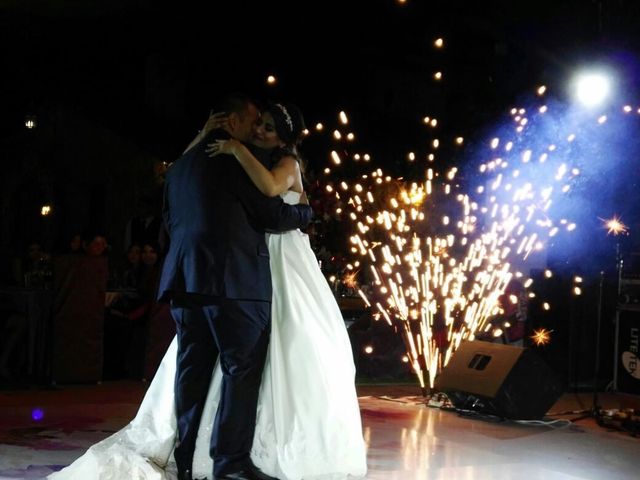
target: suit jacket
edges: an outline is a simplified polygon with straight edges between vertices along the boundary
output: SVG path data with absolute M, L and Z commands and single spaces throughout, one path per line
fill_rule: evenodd
M 312 209 L 306 205 L 287 205 L 278 197 L 267 198 L 254 185 L 233 156 L 225 155 L 210 159 L 204 151 L 207 144 L 217 138 L 224 138 L 224 132 L 215 131 L 174 163 L 167 173 L 164 198 L 163 217 L 170 240 L 159 285 L 158 296 L 162 300 L 186 294 L 194 294 L 200 298 L 205 297 L 205 303 L 216 303 L 216 298 L 271 301 L 272 291 L 269 254 L 265 238 L 265 230 L 283 231 L 304 227 L 312 220 Z M 253 152 L 265 165 L 269 153 L 264 151 Z

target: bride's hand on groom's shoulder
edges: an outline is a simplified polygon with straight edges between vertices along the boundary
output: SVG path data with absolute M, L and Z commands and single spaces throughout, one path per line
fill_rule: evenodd
M 227 154 L 236 155 L 237 150 L 242 144 L 238 140 L 232 139 L 226 140 L 216 140 L 215 142 L 207 144 L 207 146 L 205 150 L 209 157 L 214 157 L 221 154 Z

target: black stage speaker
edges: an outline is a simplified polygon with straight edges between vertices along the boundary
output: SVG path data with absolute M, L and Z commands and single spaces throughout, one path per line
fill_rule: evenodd
M 526 420 L 542 418 L 563 392 L 563 384 L 558 377 L 534 351 L 518 347 L 481 341 L 465 341 L 460 346 L 435 382 L 436 390 L 446 393 L 456 408 L 500 416 L 505 418 Z
M 640 304 L 628 304 L 626 305 L 619 305 L 616 314 L 616 340 L 614 354 L 614 390 L 626 393 L 640 395 Z

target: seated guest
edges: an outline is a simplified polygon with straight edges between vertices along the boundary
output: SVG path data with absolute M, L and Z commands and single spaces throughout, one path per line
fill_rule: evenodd
M 139 244 L 132 244 L 127 251 L 125 268 L 124 270 L 122 286 L 125 288 L 135 289 L 138 285 L 140 280 L 140 274 L 142 269 L 141 262 L 141 254 L 142 250 Z
M 108 273 L 107 288 L 112 289 L 119 288 L 121 283 L 118 277 L 118 269 L 113 266 L 109 253 L 110 255 L 111 248 L 107 241 L 107 238 L 101 234 L 97 234 L 88 238 L 93 238 L 85 246 L 85 252 L 88 257 L 104 257 L 107 261 L 107 267 Z
M 141 255 L 141 266 L 140 283 L 139 287 L 142 293 L 147 300 L 152 301 L 155 297 L 159 273 L 158 249 L 155 243 L 149 243 L 151 242 L 143 244 Z
M 133 327 L 132 332 L 127 363 L 128 375 L 131 378 L 135 378 L 140 379 L 145 378 L 144 370 L 145 360 L 145 355 L 148 339 L 148 326 L 149 318 L 154 314 L 156 305 L 155 298 L 160 271 L 156 244 L 150 242 L 143 244 L 141 256 L 141 264 L 138 288 L 138 291 L 143 301 L 136 313 L 131 311 L 131 315 L 137 315 L 139 319 Z
M 155 245 L 148 243 L 143 245 L 138 269 L 135 293 L 123 293 L 108 307 L 105 313 L 105 378 L 113 379 L 126 377 L 130 378 L 143 379 L 143 374 L 146 337 L 146 324 L 150 313 L 155 304 L 155 295 L 159 272 L 158 257 Z

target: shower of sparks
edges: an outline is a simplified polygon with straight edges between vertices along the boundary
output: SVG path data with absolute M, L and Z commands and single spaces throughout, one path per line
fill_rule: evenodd
M 540 328 L 542 329 L 535 330 L 533 334 L 530 338 L 531 338 L 535 345 L 540 346 L 547 345 L 550 341 L 550 335 L 554 330 L 548 330 L 544 328 Z
M 623 223 L 620 218 L 614 215 L 614 217 L 610 219 L 605 219 L 599 218 L 604 224 L 604 226 L 607 230 L 607 234 L 612 234 L 615 236 L 622 234 L 628 234 L 628 227 Z
M 572 191 L 581 171 L 574 145 L 580 141 L 579 129 L 564 131 L 555 124 L 546 123 L 554 111 L 548 104 L 527 108 L 512 108 L 510 112 L 510 131 L 487 139 L 483 160 L 476 173 L 459 179 L 458 169 L 438 170 L 435 163 L 438 147 L 467 143 L 461 135 L 454 135 L 451 140 L 433 138 L 428 144 L 431 151 L 423 155 L 412 151 L 406 154 L 407 171 L 423 170 L 416 178 L 395 177 L 379 168 L 371 170 L 369 153 L 348 151 L 345 136 L 335 129 L 332 139 L 341 146 L 330 152 L 330 168 L 325 169 L 325 191 L 336 198 L 335 215 L 349 222 L 351 263 L 343 280 L 357 286 L 357 274 L 369 277 L 357 292 L 374 311 L 374 318 L 385 321 L 402 336 L 407 351 L 406 358 L 424 389 L 427 384 L 432 387 L 436 376 L 449 361 L 461 342 L 493 328 L 488 319 L 500 312 L 499 298 L 513 278 L 519 279 L 527 290 L 533 282 L 512 266 L 543 249 L 552 238 L 562 233 L 571 234 L 577 225 L 566 218 L 558 218 L 552 207 Z M 611 234 L 627 233 L 627 227 L 616 217 L 604 221 Z M 542 329 L 531 336 L 537 346 L 548 343 L 551 331 Z M 439 122 L 431 114 L 420 119 L 431 131 L 438 128 Z M 607 117 L 597 116 L 584 120 L 598 127 L 607 123 Z M 342 169 L 358 167 L 359 176 L 352 180 Z M 339 123 L 344 126 L 348 120 L 347 113 L 339 112 Z M 536 91 L 540 101 L 548 91 L 542 85 Z M 541 302 L 543 310 L 551 310 L 549 303 Z M 580 295 L 583 291 L 576 285 L 573 294 Z M 362 262 L 361 269 L 355 272 L 356 262 Z M 551 278 L 553 273 L 547 269 L 544 277 Z M 621 109 L 626 115 L 633 110 Z M 434 45 L 442 47 L 439 38 Z M 528 292 L 529 299 L 537 296 Z
M 456 179 L 457 167 L 442 174 L 429 167 L 423 180 L 413 182 L 388 175 L 380 168 L 362 176 L 349 184 L 345 181 L 327 182 L 326 190 L 334 194 L 351 221 L 354 233 L 351 237 L 351 253 L 367 262 L 373 279 L 373 292 L 360 293 L 403 338 L 409 360 L 422 386 L 433 385 L 436 375 L 449 361 L 463 339 L 474 339 L 476 333 L 486 328 L 488 319 L 499 312 L 498 300 L 515 274 L 511 268 L 512 256 L 524 258 L 543 247 L 547 239 L 571 224 L 565 220 L 557 224 L 548 215 L 554 192 L 567 193 L 563 188 L 578 174 L 560 160 L 553 162 L 556 148 L 545 148 L 540 153 L 528 148 L 513 148 L 528 123 L 521 108 L 514 113 L 515 139 L 491 139 L 488 157 L 480 167 L 478 174 L 483 179 L 474 196 L 463 192 Z M 554 165 L 550 175 L 543 183 L 538 176 L 537 188 L 526 175 L 520 175 L 534 155 Z M 338 165 L 336 154 L 332 151 L 333 165 Z
M 424 177 L 412 180 L 390 176 L 380 168 L 368 172 L 347 183 L 336 170 L 345 166 L 335 150 L 331 152 L 332 170 L 324 188 L 337 199 L 336 212 L 349 219 L 353 232 L 350 240 L 352 263 L 358 259 L 363 262 L 372 279 L 372 289 L 358 294 L 391 326 L 402 335 L 409 361 L 422 387 L 433 386 L 435 377 L 448 362 L 462 341 L 475 339 L 475 334 L 492 328 L 488 319 L 501 311 L 498 300 L 511 280 L 524 276 L 511 267 L 515 259 L 525 259 L 545 246 L 548 240 L 562 231 L 572 232 L 576 225 L 566 219 L 554 220 L 550 212 L 555 201 L 569 191 L 580 170 L 569 163 L 560 139 L 545 145 L 525 140 L 525 135 L 539 117 L 549 114 L 535 109 L 530 119 L 523 108 L 511 110 L 512 133 L 488 140 L 485 160 L 478 169 L 479 184 L 463 186 L 455 167 L 443 172 L 426 167 Z M 406 158 L 409 164 L 417 164 L 418 156 L 411 152 Z M 355 157 L 341 148 L 341 155 L 344 160 Z M 521 278 L 525 288 L 531 286 L 531 279 Z M 565 135 L 565 145 L 576 139 Z M 431 123 L 432 118 L 424 117 L 424 123 Z M 439 146 L 432 141 L 431 147 L 435 150 Z M 355 282 L 357 271 L 350 274 Z

